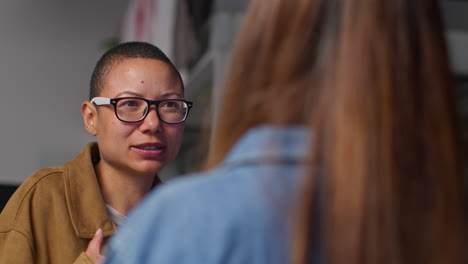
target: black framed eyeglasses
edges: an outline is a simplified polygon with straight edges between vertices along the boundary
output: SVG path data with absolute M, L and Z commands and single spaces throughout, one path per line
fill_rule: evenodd
M 159 118 L 162 122 L 169 124 L 178 124 L 185 121 L 193 104 L 192 102 L 180 99 L 173 99 L 157 100 L 155 101 L 142 98 L 134 97 L 109 98 L 101 97 L 95 97 L 90 101 L 96 105 L 113 105 L 116 117 L 121 121 L 131 123 L 139 122 L 145 119 L 148 114 L 151 105 L 155 105 L 156 111 Z

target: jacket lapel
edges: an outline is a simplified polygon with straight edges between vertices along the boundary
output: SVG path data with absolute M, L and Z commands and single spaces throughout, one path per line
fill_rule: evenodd
M 97 143 L 93 142 L 88 144 L 79 155 L 65 164 L 65 190 L 68 208 L 71 220 L 77 236 L 84 238 L 92 238 L 98 228 L 102 228 L 104 236 L 108 236 L 114 233 L 115 227 L 108 215 L 105 206 L 96 176 L 92 161 L 100 158 Z

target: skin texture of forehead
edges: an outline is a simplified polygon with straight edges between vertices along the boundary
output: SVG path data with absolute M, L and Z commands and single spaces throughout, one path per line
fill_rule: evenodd
M 150 60 L 159 62 L 165 65 L 166 68 L 169 69 L 170 73 L 171 73 L 170 86 L 175 88 L 179 88 L 181 92 L 182 95 L 184 95 L 184 88 L 182 84 L 182 81 L 171 65 L 169 65 L 166 61 L 150 58 L 140 58 L 136 57 L 138 58 L 121 58 L 117 60 L 114 61 L 107 66 L 105 71 L 102 77 L 102 85 L 100 88 L 100 94 L 102 94 L 108 80 L 110 73 L 115 70 L 116 66 L 117 66 L 122 63 L 131 60 Z M 141 83 L 144 83 L 144 80 L 141 80 Z

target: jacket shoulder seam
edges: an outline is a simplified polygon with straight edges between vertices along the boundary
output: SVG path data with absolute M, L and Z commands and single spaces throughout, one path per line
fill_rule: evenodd
M 11 225 L 10 224 L 6 230 L 0 230 L 0 233 L 8 233 L 15 232 L 25 238 L 28 243 L 30 249 L 33 256 L 34 256 L 35 252 L 33 245 L 31 236 L 30 236 L 29 232 L 22 230 L 22 227 L 14 224 Z
M 61 169 L 52 171 L 40 176 L 36 176 L 36 175 L 41 173 L 40 170 L 36 172 L 32 175 L 29 177 L 33 177 L 35 178 L 29 185 L 22 196 L 17 207 L 13 220 L 13 223 L 15 223 L 21 208 L 24 204 L 25 199 L 27 198 L 30 192 L 34 190 L 41 181 L 45 178 L 58 173 L 62 173 L 64 172 L 63 168 Z M 54 167 L 57 168 L 61 168 L 59 167 Z

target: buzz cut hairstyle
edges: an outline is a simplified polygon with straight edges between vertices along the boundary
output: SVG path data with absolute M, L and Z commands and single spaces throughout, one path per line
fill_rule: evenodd
M 168 64 L 173 71 L 183 87 L 183 82 L 180 73 L 166 54 L 157 47 L 149 43 L 145 42 L 132 41 L 122 43 L 115 46 L 106 51 L 97 62 L 92 74 L 90 82 L 89 100 L 100 95 L 103 87 L 106 75 L 116 63 L 120 62 L 127 59 L 139 58 L 159 60 Z

